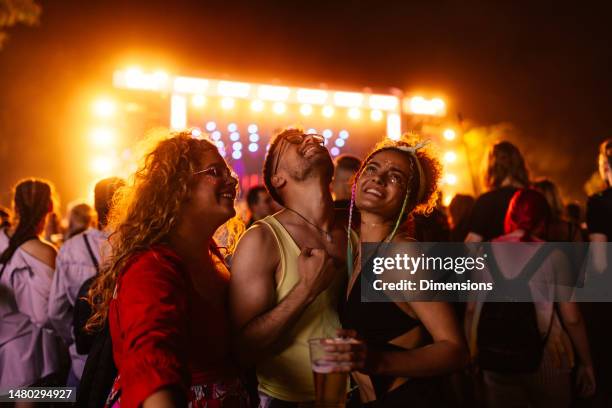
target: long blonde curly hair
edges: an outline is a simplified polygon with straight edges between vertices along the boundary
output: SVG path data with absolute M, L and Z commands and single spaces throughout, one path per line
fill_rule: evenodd
M 102 266 L 88 293 L 88 300 L 94 312 L 84 328 L 89 331 L 94 331 L 102 326 L 107 318 L 109 304 L 113 296 L 118 276 L 136 254 L 146 251 L 153 245 L 166 242 L 170 233 L 177 225 L 182 204 L 189 199 L 194 180 L 193 173 L 200 169 L 203 154 L 217 149 L 210 141 L 193 138 L 190 132 L 171 133 L 166 139 L 161 141 L 144 157 L 144 161 L 127 185 L 121 188 L 115 193 L 107 224 L 113 232 L 110 237 L 111 253 Z M 220 257 L 219 250 L 215 242 L 211 240 L 211 252 Z

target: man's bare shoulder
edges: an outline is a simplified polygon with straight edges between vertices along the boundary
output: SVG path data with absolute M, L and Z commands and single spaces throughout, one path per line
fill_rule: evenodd
M 262 248 L 267 247 L 276 247 L 276 241 L 270 228 L 265 224 L 260 222 L 256 222 L 243 234 L 238 243 L 236 251 L 237 252 L 246 248 L 258 247 Z
M 256 223 L 248 229 L 240 239 L 238 243 L 232 259 L 232 273 L 238 273 L 245 269 L 253 270 L 256 265 L 259 269 L 263 269 L 275 267 L 280 258 L 278 251 L 278 246 L 275 238 L 272 232 L 268 226 L 262 223 Z

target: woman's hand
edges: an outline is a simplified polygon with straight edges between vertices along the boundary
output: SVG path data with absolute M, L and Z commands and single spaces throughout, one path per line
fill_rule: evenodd
M 588 397 L 592 396 L 595 392 L 596 388 L 596 381 L 593 366 L 589 365 L 579 364 L 577 368 L 576 377 L 576 385 L 578 392 L 581 397 Z
M 325 346 L 325 350 L 329 352 L 328 360 L 342 362 L 337 371 L 345 372 L 352 371 L 360 371 L 366 373 L 370 373 L 374 372 L 379 360 L 380 354 L 368 348 L 366 342 L 359 338 L 355 330 L 337 329 L 337 336 L 345 341 L 332 343 Z

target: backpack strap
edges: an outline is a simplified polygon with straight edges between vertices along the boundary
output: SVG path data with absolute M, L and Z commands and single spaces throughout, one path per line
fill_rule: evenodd
M 499 266 L 497 262 L 493 253 L 492 244 L 487 246 L 486 252 L 488 255 L 487 263 L 489 272 L 494 283 L 503 281 L 508 280 L 504 277 L 500 271 Z
M 551 246 L 545 244 L 538 249 L 519 274 L 515 279 L 521 279 L 528 283 L 536 272 L 552 251 Z M 547 331 L 545 335 L 542 339 L 542 346 L 545 346 L 551 332 L 555 314 L 557 306 L 555 302 L 553 302 L 553 308 Z
M 536 252 L 526 264 L 518 275 L 517 275 L 515 279 L 520 279 L 525 281 L 529 281 L 533 276 L 552 251 L 552 249 L 549 245 L 543 244 Z
M 83 234 L 83 239 L 92 262 L 97 272 L 99 269 L 99 264 L 97 259 L 94 254 L 92 249 L 88 238 L 86 233 Z

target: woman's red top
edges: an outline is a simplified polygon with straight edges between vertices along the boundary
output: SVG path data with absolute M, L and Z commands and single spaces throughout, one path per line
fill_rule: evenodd
M 178 386 L 186 392 L 191 385 L 212 383 L 237 377 L 237 370 L 230 353 L 230 334 L 229 319 L 226 304 L 229 276 L 228 269 L 218 263 L 213 274 L 202 269 L 203 279 L 197 279 L 205 283 L 206 294 L 197 293 L 191 278 L 178 255 L 168 247 L 157 246 L 134 257 L 118 278 L 116 291 L 110 304 L 109 317 L 114 359 L 120 375 L 121 401 L 122 408 L 138 407 L 155 391 L 168 386 Z

